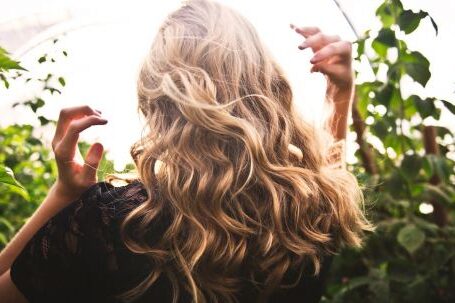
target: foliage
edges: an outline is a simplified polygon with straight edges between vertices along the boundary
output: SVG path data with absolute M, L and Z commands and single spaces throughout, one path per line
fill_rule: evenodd
M 411 79 L 425 88 L 431 76 L 429 60 L 418 51 L 410 50 L 400 36 L 414 32 L 425 17 L 430 20 L 437 34 L 438 28 L 434 20 L 424 11 L 415 12 L 404 9 L 399 0 L 385 0 L 375 12 L 383 24 L 376 36 L 373 31 L 368 31 L 357 42 L 357 61 L 367 58 L 376 76 L 374 81 L 358 84 L 356 93 L 357 101 L 353 111 L 354 127 L 360 147 L 356 154 L 360 162 L 352 167 L 367 188 L 365 194 L 369 204 L 369 215 L 377 226 L 377 231 L 369 236 L 364 247 L 358 250 L 346 249 L 335 259 L 331 277 L 324 302 L 455 302 L 455 229 L 454 220 L 455 198 L 453 153 L 454 149 L 454 135 L 446 127 L 436 126 L 432 123 L 439 120 L 443 108 L 455 114 L 454 105 L 447 101 L 432 97 L 422 98 L 417 95 L 403 96 L 401 88 L 404 82 Z M 433 208 L 433 214 L 422 214 L 421 207 Z
M 16 233 L 18 229 L 39 205 L 46 195 L 48 189 L 52 184 L 55 179 L 57 170 L 53 156 L 47 147 L 37 138 L 33 134 L 33 127 L 30 125 L 18 125 L 16 124 L 0 129 L 0 163 L 10 169 L 22 185 L 19 190 L 18 186 L 11 186 L 8 184 L 0 184 L 0 248 Z
M 19 62 L 16 61 L 11 59 L 8 52 L 4 49 L 0 47 L 0 78 L 3 82 L 6 88 L 9 88 L 9 83 L 5 74 L 5 72 L 7 72 L 10 70 L 25 70 L 24 68 L 20 66 Z
M 15 124 L 0 128 L 0 249 L 2 249 L 40 204 L 47 194 L 48 190 L 54 182 L 57 176 L 57 167 L 50 146 L 42 138 L 37 136 L 33 125 L 27 124 Z M 13 107 L 23 106 L 33 112 L 43 128 L 48 124 L 56 124 L 55 120 L 49 119 L 39 113 L 47 103 L 44 99 L 44 92 L 60 94 L 66 83 L 63 77 L 51 74 L 47 74 L 44 78 L 35 78 L 29 77 L 25 79 L 25 83 L 36 82 L 41 83 L 41 89 L 39 94 L 33 98 L 26 100 L 19 100 L 13 103 Z M 19 63 L 9 58 L 7 52 L 0 48 L 0 73 L 7 89 L 9 85 L 9 81 L 27 77 L 27 70 L 21 67 Z M 98 173 L 99 180 L 103 180 L 106 173 L 115 173 L 113 162 L 107 159 L 106 152 L 99 166 L 103 168 Z M 38 59 L 38 63 L 43 64 L 49 63 L 54 64 L 56 60 L 45 54 Z M 82 141 L 79 145 L 82 154 L 85 155 L 90 144 Z M 14 70 L 25 71 L 25 73 L 13 74 L 7 71 Z M 67 52 L 63 50 L 63 55 L 67 57 Z

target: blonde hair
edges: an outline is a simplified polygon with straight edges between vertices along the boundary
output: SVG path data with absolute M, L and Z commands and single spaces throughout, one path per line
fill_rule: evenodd
M 246 277 L 258 286 L 261 302 L 281 284 L 287 271 L 310 266 L 317 275 L 323 255 L 335 252 L 343 244 L 357 246 L 361 245 L 361 232 L 371 227 L 361 211 L 362 193 L 355 178 L 348 170 L 330 168 L 323 146 L 317 138 L 319 131 L 298 117 L 293 107 L 291 88 L 282 71 L 265 48 L 252 25 L 238 13 L 215 2 L 203 0 L 191 0 L 170 15 L 160 29 L 140 72 L 138 83 L 139 108 L 147 122 L 147 134 L 130 149 L 141 180 L 147 189 L 148 199 L 129 213 L 122 225 L 124 240 L 130 251 L 148 256 L 154 266 L 148 277 L 136 287 L 124 294 L 124 298 L 131 299 L 141 295 L 163 274 L 172 282 L 175 303 L 183 287 L 192 297 L 194 302 L 233 302 L 243 283 L 240 277 Z M 157 218 L 166 218 L 168 225 L 164 226 L 164 232 L 151 241 L 149 230 Z

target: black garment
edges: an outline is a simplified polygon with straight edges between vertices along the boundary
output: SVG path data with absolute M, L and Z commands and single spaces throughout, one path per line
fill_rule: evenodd
M 147 198 L 146 190 L 139 180 L 118 188 L 106 182 L 98 182 L 85 191 L 80 198 L 64 209 L 43 226 L 28 243 L 11 267 L 11 278 L 23 295 L 31 302 L 119 302 L 114 296 L 138 285 L 150 272 L 150 263 L 146 257 L 132 253 L 125 246 L 120 236 L 120 224 L 128 212 Z M 325 258 L 319 277 L 303 276 L 298 285 L 292 289 L 279 290 L 270 298 L 269 302 L 297 302 L 308 303 L 319 302 L 330 263 L 332 258 Z M 162 275 L 153 285 L 137 302 L 171 302 L 172 294 L 171 283 Z M 245 291 L 241 292 L 239 302 L 253 302 L 251 287 L 246 287 Z M 178 302 L 190 302 L 188 294 Z M 159 237 L 159 231 L 155 234 Z

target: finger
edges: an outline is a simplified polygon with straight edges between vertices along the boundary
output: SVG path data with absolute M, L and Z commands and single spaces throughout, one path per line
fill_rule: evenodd
M 99 164 L 102 158 L 104 148 L 102 144 L 100 143 L 93 143 L 95 144 L 91 145 L 89 149 L 85 158 L 84 165 L 82 169 L 82 175 L 84 180 L 96 181 L 97 179 L 97 175 L 96 173 L 99 166 Z
M 93 125 L 103 125 L 107 123 L 107 120 L 101 118 L 95 115 L 91 115 L 80 119 L 71 121 L 64 136 L 61 141 L 58 145 L 58 157 L 61 159 L 65 159 L 72 160 L 77 146 L 77 142 L 79 138 L 79 134 L 84 130 Z M 57 158 L 57 152 L 56 155 Z
M 296 27 L 295 25 L 291 24 L 291 28 L 295 30 L 295 32 L 296 32 L 306 38 L 307 38 L 320 32 L 322 31 L 317 27 Z
M 310 71 L 311 72 L 319 72 L 330 77 L 333 77 L 342 74 L 344 70 L 344 67 L 338 65 L 326 64 L 324 63 L 326 62 L 321 62 L 321 63 L 313 65 Z
M 351 56 L 352 52 L 352 45 L 350 42 L 346 41 L 339 41 L 327 45 L 315 53 L 313 57 L 309 60 L 312 64 L 316 64 L 322 61 L 324 61 L 335 56 L 340 56 L 345 58 L 349 58 Z
M 326 35 L 322 33 L 319 33 L 314 35 L 307 38 L 299 47 L 299 49 L 304 49 L 308 47 L 309 47 L 315 52 L 316 52 L 327 45 L 340 41 L 340 37 L 336 35 Z
M 53 141 L 53 145 L 60 141 L 66 132 L 68 126 L 72 119 L 77 119 L 81 117 L 90 115 L 94 115 L 94 114 L 99 116 L 101 113 L 100 111 L 92 109 L 90 106 L 84 105 L 85 106 L 68 107 L 61 110 L 57 124 L 56 130 Z

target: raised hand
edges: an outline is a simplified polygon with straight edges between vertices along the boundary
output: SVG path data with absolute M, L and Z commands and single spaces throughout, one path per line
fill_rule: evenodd
M 80 106 L 76 107 L 71 107 L 62 109 L 59 117 L 55 134 L 52 143 L 52 148 L 54 152 L 58 168 L 58 177 L 55 186 L 59 194 L 65 197 L 69 202 L 77 198 L 89 187 L 97 182 L 97 176 L 96 172 L 103 153 L 103 145 L 100 143 L 95 143 L 91 145 L 85 158 L 84 163 L 79 163 L 75 158 L 76 154 L 80 154 L 77 144 L 79 138 L 79 134 L 84 130 L 94 125 L 103 125 L 107 123 L 107 120 L 101 117 L 101 112 L 95 110 L 88 106 Z
M 333 36 L 322 33 L 318 27 L 297 27 L 291 24 L 291 28 L 297 33 L 307 39 L 297 47 L 302 50 L 307 48 L 311 48 L 314 54 L 310 61 L 313 65 L 310 72 L 322 72 L 326 77 L 328 82 L 327 93 L 333 97 L 337 95 L 350 95 L 353 87 L 354 79 L 352 64 L 352 46 L 351 42 L 342 40 L 339 36 Z M 333 102 L 341 101 L 346 98 L 333 98 Z

